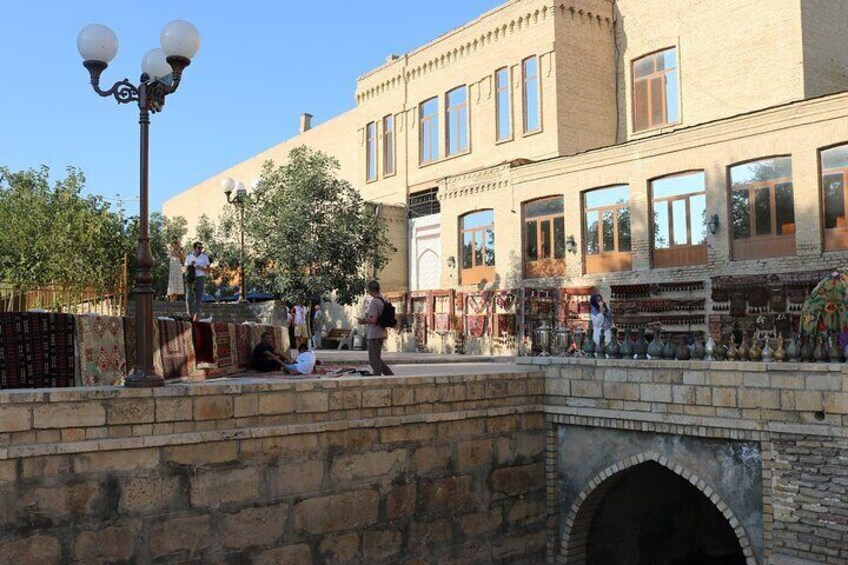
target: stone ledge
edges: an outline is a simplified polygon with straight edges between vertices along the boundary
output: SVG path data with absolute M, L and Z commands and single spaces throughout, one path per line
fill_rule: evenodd
M 391 427 L 419 423 L 430 424 L 442 422 L 522 414 L 538 413 L 542 411 L 542 404 L 527 404 L 529 405 L 494 408 L 472 411 L 445 412 L 436 414 L 429 413 L 398 416 L 377 417 L 350 421 L 339 420 L 337 421 L 267 427 L 191 432 L 156 436 L 117 438 L 58 443 L 32 444 L 0 448 L 0 460 L 51 455 L 62 455 L 71 454 L 196 444 L 234 440 L 252 439 L 350 430 L 354 429 Z
M 719 361 L 701 361 L 609 359 L 576 358 L 570 357 L 515 357 L 515 364 L 521 366 L 582 366 L 657 369 L 684 369 L 723 371 L 767 372 L 804 372 L 848 374 L 848 363 L 805 363 L 775 362 L 765 363 L 761 362 Z

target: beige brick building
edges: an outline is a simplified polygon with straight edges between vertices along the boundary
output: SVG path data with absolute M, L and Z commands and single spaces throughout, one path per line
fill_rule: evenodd
M 418 347 L 459 337 L 484 339 L 489 350 L 516 345 L 511 336 L 528 334 L 543 320 L 562 324 L 585 316 L 584 294 L 594 289 L 609 295 L 622 327 L 637 327 L 649 319 L 660 319 L 670 332 L 716 328 L 733 319 L 747 324 L 759 315 L 771 316 L 785 330 L 792 321 L 798 294 L 823 270 L 843 265 L 848 253 L 848 146 L 848 94 L 848 39 L 844 33 L 848 4 L 839 0 L 616 0 L 513 0 L 405 55 L 394 56 L 356 81 L 356 107 L 178 194 L 163 205 L 166 216 L 183 215 L 192 226 L 202 212 L 215 218 L 226 203 L 219 187 L 222 177 L 255 178 L 264 160 L 282 161 L 291 148 L 302 143 L 335 155 L 341 163 L 341 175 L 361 190 L 366 199 L 385 204 L 399 254 L 381 278 L 407 312 Z M 754 298 L 741 292 L 755 287 Z

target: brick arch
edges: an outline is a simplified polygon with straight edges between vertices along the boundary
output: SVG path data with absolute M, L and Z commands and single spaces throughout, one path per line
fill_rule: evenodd
M 564 563 L 568 565 L 585 565 L 587 557 L 587 546 L 590 529 L 596 510 L 609 491 L 618 481 L 624 471 L 649 462 L 657 463 L 684 479 L 710 500 L 726 519 L 735 533 L 748 565 L 757 565 L 750 541 L 744 528 L 731 509 L 711 487 L 701 478 L 684 467 L 653 451 L 649 451 L 628 458 L 606 468 L 588 482 L 584 488 L 577 496 L 565 521 L 558 563 Z

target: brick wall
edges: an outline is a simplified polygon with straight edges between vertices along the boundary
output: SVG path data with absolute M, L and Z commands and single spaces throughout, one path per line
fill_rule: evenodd
M 450 562 L 538 563 L 545 548 L 544 478 L 540 372 L 459 377 L 321 381 L 212 383 L 147 390 L 113 388 L 3 393 L 0 407 L 0 563 L 202 562 L 207 563 L 411 563 Z

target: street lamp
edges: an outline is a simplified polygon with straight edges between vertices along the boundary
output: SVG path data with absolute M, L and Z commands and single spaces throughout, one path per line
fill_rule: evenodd
M 247 297 L 246 282 L 244 268 L 244 208 L 247 195 L 247 191 L 244 185 L 241 181 L 237 182 L 228 177 L 221 180 L 221 187 L 226 197 L 228 203 L 236 206 L 239 210 L 240 241 L 238 274 L 240 286 L 239 297 L 238 302 L 247 302 Z M 259 185 L 260 181 L 257 179 L 253 185 L 254 189 Z M 231 198 L 231 194 L 235 188 L 235 197 Z
M 177 90 L 183 71 L 190 63 L 200 46 L 199 34 L 192 24 L 181 20 L 176 20 L 166 25 L 160 35 L 161 48 L 148 51 L 142 59 L 142 72 L 139 84 L 135 85 L 126 79 L 116 82 L 108 91 L 100 88 L 100 76 L 118 51 L 118 38 L 111 29 L 100 24 L 91 24 L 83 28 L 77 37 L 77 47 L 84 60 L 83 65 L 89 71 L 92 88 L 102 97 L 114 97 L 119 104 L 137 103 L 139 110 L 140 138 L 140 177 L 139 232 L 136 262 L 137 268 L 135 289 L 137 365 L 125 381 L 127 387 L 144 387 L 163 386 L 164 378 L 156 375 L 153 366 L 153 294 L 151 269 L 153 262 L 149 241 L 148 208 L 149 131 L 150 114 L 162 111 L 166 96 Z

